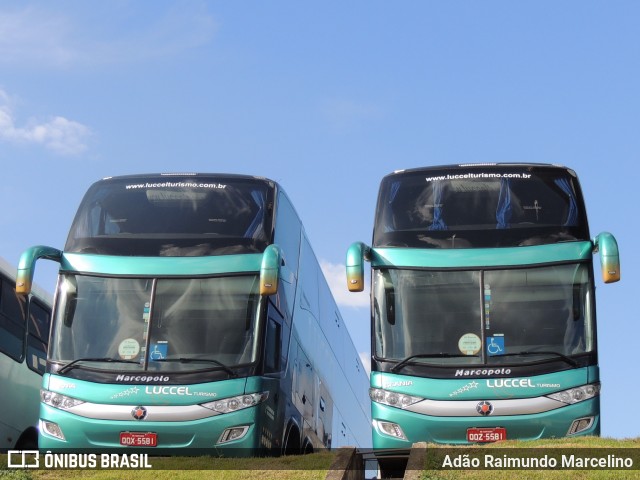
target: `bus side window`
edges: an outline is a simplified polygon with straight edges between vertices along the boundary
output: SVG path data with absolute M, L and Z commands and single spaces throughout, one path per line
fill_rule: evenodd
M 282 281 L 280 285 L 282 291 L 277 292 L 280 299 L 279 307 L 284 315 L 286 322 L 290 322 L 292 316 L 295 297 L 296 285 L 300 251 L 301 231 L 301 223 L 293 207 L 288 199 L 284 194 L 280 193 L 277 205 L 276 222 L 274 243 L 280 247 L 283 257 L 284 264 L 281 266 L 280 277 Z
M 265 373 L 275 373 L 280 371 L 281 365 L 280 359 L 281 357 L 281 325 L 272 318 L 269 318 L 267 326 L 265 349 Z
M 50 324 L 50 312 L 32 299 L 29 305 L 29 314 L 27 344 L 27 363 L 29 368 L 41 374 L 45 374 L 47 350 Z
M 26 299 L 25 297 L 16 293 L 12 283 L 7 281 L 1 278 L 0 301 L 0 352 L 4 353 L 18 361 L 22 361 L 23 357 L 25 330 L 25 321 Z

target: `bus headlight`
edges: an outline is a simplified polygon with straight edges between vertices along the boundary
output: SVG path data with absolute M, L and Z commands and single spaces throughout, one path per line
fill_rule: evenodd
M 377 388 L 369 388 L 369 395 L 372 401 L 394 407 L 399 408 L 405 408 L 425 399 L 421 397 L 417 397 L 399 393 Z
M 78 405 L 85 403 L 86 402 L 54 392 L 48 390 L 42 389 L 40 392 L 41 397 L 41 401 L 45 404 L 58 409 L 64 410 L 68 410 Z
M 259 393 L 248 394 L 220 399 L 214 401 L 201 404 L 201 406 L 219 413 L 221 414 L 228 413 L 252 407 L 264 401 L 268 398 L 268 392 L 261 392 Z
M 549 398 L 568 404 L 575 404 L 598 396 L 600 391 L 600 383 L 594 383 L 558 392 L 552 394 L 546 395 Z

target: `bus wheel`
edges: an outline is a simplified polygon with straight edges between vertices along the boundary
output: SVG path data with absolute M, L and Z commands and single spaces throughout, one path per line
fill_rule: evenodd
M 312 454 L 314 450 L 311 442 L 307 440 L 306 442 L 305 440 L 304 446 L 302 450 L 302 454 L 306 455 L 307 454 Z
M 37 431 L 34 429 L 29 429 L 23 433 L 16 444 L 16 449 L 21 450 L 38 450 L 38 440 Z
M 301 453 L 300 444 L 300 434 L 298 429 L 293 423 L 289 429 L 287 434 L 284 452 L 285 455 L 297 455 Z

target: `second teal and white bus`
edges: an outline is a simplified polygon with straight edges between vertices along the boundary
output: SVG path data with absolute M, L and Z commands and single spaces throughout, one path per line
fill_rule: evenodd
M 147 448 L 156 452 L 243 455 L 260 453 L 287 454 L 348 445 L 369 446 L 370 417 L 366 403 L 367 374 L 351 340 L 294 207 L 281 187 L 269 179 L 238 175 L 188 174 L 160 174 L 105 178 L 91 186 L 80 205 L 63 251 L 41 246 L 28 249 L 19 261 L 18 288 L 28 293 L 36 260 L 42 258 L 60 262 L 47 367 L 42 390 L 40 417 L 40 448 L 53 450 Z
M 407 448 L 418 441 L 452 444 L 468 444 L 510 439 L 533 439 L 579 435 L 597 435 L 600 431 L 600 382 L 598 360 L 593 253 L 600 252 L 604 283 L 620 280 L 619 252 L 614 236 L 603 232 L 591 240 L 581 189 L 574 171 L 554 165 L 516 164 L 485 165 L 457 165 L 398 171 L 383 178 L 378 198 L 372 247 L 360 242 L 351 245 L 347 255 L 347 282 L 350 290 L 362 291 L 365 259 L 371 262 L 372 373 L 370 391 L 374 448 Z

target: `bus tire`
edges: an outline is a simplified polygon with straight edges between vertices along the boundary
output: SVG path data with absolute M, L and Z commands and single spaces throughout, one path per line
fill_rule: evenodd
M 313 444 L 312 443 L 309 439 L 305 439 L 301 453 L 304 455 L 311 454 L 314 452 Z
M 21 450 L 38 450 L 38 434 L 36 428 L 30 428 L 24 431 L 16 443 L 16 449 Z
M 284 455 L 297 455 L 301 453 L 300 442 L 300 433 L 298 427 L 292 422 L 289 427 L 287 432 L 284 450 Z

